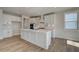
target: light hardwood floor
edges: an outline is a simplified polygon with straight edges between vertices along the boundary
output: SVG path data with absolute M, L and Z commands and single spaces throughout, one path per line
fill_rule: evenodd
M 52 39 L 51 45 L 50 45 L 48 50 L 46 50 L 31 43 L 24 40 L 19 37 L 21 36 L 16 36 L 8 38 L 1 40 L 0 41 L 0 52 L 68 52 L 66 51 L 70 52 L 74 52 L 79 51 L 79 48 L 72 46 L 66 44 L 66 40 L 62 39 Z

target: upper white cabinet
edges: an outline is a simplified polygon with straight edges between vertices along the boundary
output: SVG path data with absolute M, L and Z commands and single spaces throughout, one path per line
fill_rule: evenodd
M 46 28 L 51 29 L 53 29 L 54 26 L 55 14 L 49 14 L 51 15 L 46 15 L 45 14 L 44 19 L 46 26 Z
M 30 25 L 29 21 L 30 19 L 31 18 L 24 16 L 22 16 L 22 29 L 27 29 L 31 27 L 29 27 Z
M 39 24 L 40 20 L 40 18 L 30 18 L 30 23 L 34 23 Z
M 12 21 L 16 21 L 21 22 L 21 17 L 15 16 L 13 16 L 12 19 Z
M 34 23 L 35 30 L 37 28 L 40 22 L 40 17 L 30 18 L 31 17 L 22 16 L 22 29 L 30 29 L 30 24 L 33 23 Z
M 21 22 L 21 17 L 17 16 L 9 15 L 10 14 L 5 14 L 3 15 L 5 20 L 6 19 L 9 21 L 16 21 Z
M 54 16 L 56 15 L 53 14 L 49 14 L 51 15 L 45 15 L 44 18 L 45 23 L 49 24 L 50 25 L 54 24 Z
M 4 21 L 2 26 L 4 29 L 4 38 L 7 37 L 9 37 L 15 35 L 19 35 L 20 33 L 21 26 L 20 28 L 21 21 L 21 17 L 11 15 L 7 14 L 3 14 L 3 19 Z

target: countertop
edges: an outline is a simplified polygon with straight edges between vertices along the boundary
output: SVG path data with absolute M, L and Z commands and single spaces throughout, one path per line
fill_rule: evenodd
M 35 30 L 31 29 L 22 29 L 22 31 L 30 31 L 41 32 L 53 32 L 51 30 L 43 29 L 33 29 Z

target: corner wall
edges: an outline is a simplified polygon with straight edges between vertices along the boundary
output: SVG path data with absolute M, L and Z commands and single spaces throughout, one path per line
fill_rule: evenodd
M 55 35 L 54 33 L 55 37 L 68 39 L 73 40 L 79 41 L 79 30 L 70 30 L 64 29 L 64 12 L 60 12 L 56 13 L 56 19 L 54 20 L 55 30 Z

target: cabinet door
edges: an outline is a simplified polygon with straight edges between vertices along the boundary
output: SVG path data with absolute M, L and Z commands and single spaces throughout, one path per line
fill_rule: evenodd
M 50 14 L 52 15 L 48 15 L 44 16 L 45 23 L 49 24 L 50 25 L 54 24 L 54 14 Z
M 41 32 L 37 32 L 36 37 L 36 44 L 41 47 L 44 48 L 46 47 L 46 41 L 47 37 L 46 39 L 46 33 Z
M 36 44 L 36 32 L 34 31 L 29 31 L 29 41 L 35 44 Z

